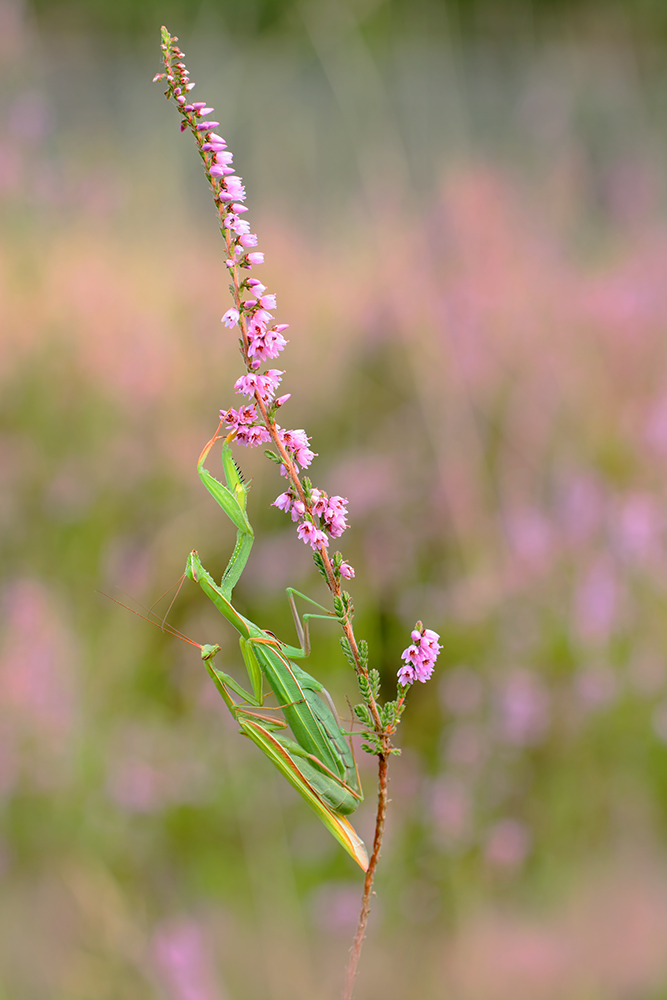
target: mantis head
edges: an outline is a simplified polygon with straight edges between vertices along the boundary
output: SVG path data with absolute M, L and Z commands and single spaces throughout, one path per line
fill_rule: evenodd
M 208 644 L 204 644 L 201 648 L 201 656 L 204 661 L 211 660 L 221 651 L 221 647 L 217 644 L 212 645 Z

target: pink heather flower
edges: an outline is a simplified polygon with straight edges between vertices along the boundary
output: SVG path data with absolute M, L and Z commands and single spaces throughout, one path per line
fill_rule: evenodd
M 263 309 L 270 310 L 276 308 L 276 293 L 271 293 L 267 295 L 262 295 L 259 299 L 259 304 Z M 258 294 L 257 290 L 254 294 Z
M 219 198 L 224 201 L 244 201 L 246 196 L 244 187 L 241 178 L 235 175 L 231 175 L 226 178 L 224 182 L 224 187 L 220 192 Z
M 326 494 L 314 488 L 311 492 L 312 510 L 315 515 L 320 516 L 324 513 L 327 508 L 328 499 Z
M 278 327 L 274 327 L 264 336 L 264 348 L 267 358 L 277 358 L 280 353 L 286 346 L 288 342 L 278 331 Z M 283 324 L 283 328 L 287 325 Z
M 248 325 L 248 333 L 251 338 L 262 338 L 267 334 L 266 322 L 261 315 L 251 314 Z
M 328 539 L 325 533 L 320 529 L 316 528 L 312 522 L 308 521 L 304 521 L 298 526 L 297 531 L 298 536 L 307 544 L 309 543 L 314 550 L 322 546 L 328 546 Z
M 234 385 L 235 391 L 249 396 L 253 396 L 257 377 L 259 377 L 255 374 L 247 374 L 237 379 Z
M 241 220 L 236 215 L 232 214 L 226 216 L 224 224 L 226 228 L 230 229 L 238 235 L 242 235 L 250 232 L 250 224 L 245 220 Z
M 305 445 L 296 447 L 294 454 L 294 459 L 297 465 L 303 468 L 307 468 L 311 463 L 316 454 Z
M 274 329 L 266 332 L 262 324 L 250 322 L 248 333 L 249 337 L 248 357 L 257 361 L 256 368 L 261 363 L 278 357 L 279 353 L 284 349 L 288 342 L 280 333 L 276 333 Z
M 340 537 L 347 527 L 347 522 L 346 518 L 347 512 L 347 499 L 339 496 L 334 496 L 329 498 L 326 508 L 322 511 L 325 527 L 332 537 Z
M 240 315 L 238 309 L 234 308 L 230 308 L 223 316 L 221 320 L 222 323 L 229 328 L 231 328 L 237 324 L 239 320 Z
M 229 166 L 223 165 L 217 165 L 213 164 L 209 169 L 210 176 L 217 178 L 221 178 L 232 173 L 234 168 Z
M 337 495 L 330 497 L 328 502 L 330 507 L 335 511 L 345 514 L 347 513 L 346 505 L 349 503 L 348 499 Z
M 251 265 L 256 265 L 264 263 L 264 252 L 253 252 L 248 254 L 246 258 L 247 262 Z
M 270 402 L 274 395 L 279 385 L 284 372 L 274 369 L 270 369 L 263 375 L 252 373 L 240 377 L 235 383 L 235 389 L 237 393 L 242 393 L 249 396 L 253 396 L 256 389 L 264 402 Z
M 255 308 L 253 314 L 252 321 L 259 326 L 264 333 L 268 323 L 273 317 L 271 313 L 264 309 L 260 308 Z
M 281 381 L 284 371 L 275 369 L 268 369 L 263 375 L 257 376 L 261 383 L 261 387 L 260 391 L 266 392 L 267 398 L 272 399 Z
M 252 367 L 257 368 L 263 362 L 269 359 L 269 355 L 266 349 L 263 336 L 261 335 L 253 335 L 252 331 L 249 331 L 249 336 L 248 357 L 256 362 Z
M 303 429 L 291 430 L 284 430 L 278 427 L 277 428 L 281 440 L 290 455 L 293 459 L 297 467 L 306 468 L 310 465 L 315 455 L 308 446 L 310 439 Z
M 238 427 L 235 440 L 240 444 L 251 447 L 255 447 L 271 442 L 271 436 L 268 430 L 262 425 L 257 425 L 250 427 Z
M 293 522 L 298 521 L 305 517 L 306 509 L 304 503 L 300 500 L 295 500 L 291 512 L 291 517 Z
M 291 398 L 291 393 L 289 393 L 276 398 L 275 404 L 277 408 L 283 405 Z
M 284 492 L 278 496 L 272 505 L 286 512 L 290 511 L 293 501 L 293 499 L 290 492 Z
M 339 567 L 340 575 L 346 579 L 352 579 L 355 575 L 355 570 L 347 561 L 343 561 Z
M 326 529 L 332 537 L 337 538 L 341 536 L 348 526 L 345 516 L 341 512 L 336 512 L 330 517 L 331 508 L 328 508 L 324 516 L 324 521 Z
M 258 238 L 256 234 L 249 233 L 243 235 L 239 237 L 239 241 L 240 245 L 244 248 L 252 247 L 253 246 L 257 246 Z M 262 261 L 257 261 L 257 263 L 263 262 L 263 254 L 262 256 Z M 256 263 L 254 260 L 252 263 Z
M 264 286 L 258 279 L 250 278 L 246 282 L 248 289 L 255 295 L 259 298 L 263 295 L 266 290 L 266 286 Z M 275 308 L 275 304 L 271 307 L 266 308 Z
M 404 650 L 400 657 L 407 662 L 398 670 L 399 684 L 404 686 L 413 683 L 416 679 L 423 683 L 432 677 L 435 662 L 442 648 L 439 642 L 439 635 L 432 630 L 423 628 L 422 622 L 418 622 L 411 634 L 412 644 Z
M 250 426 L 256 421 L 257 417 L 256 408 L 252 405 L 241 406 L 238 411 L 233 408 L 226 410 L 220 410 L 221 419 L 231 427 L 238 428 L 242 426 Z

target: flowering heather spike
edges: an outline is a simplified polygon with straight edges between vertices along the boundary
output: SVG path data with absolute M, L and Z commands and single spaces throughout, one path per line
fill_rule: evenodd
M 222 323 L 230 329 L 239 324 L 241 331 L 241 351 L 247 373 L 236 380 L 235 390 L 249 397 L 255 404 L 221 411 L 221 417 L 229 429 L 235 431 L 235 440 L 243 446 L 256 446 L 273 440 L 282 456 L 281 473 L 292 480 L 294 495 L 289 506 L 279 505 L 297 521 L 299 538 L 324 553 L 331 537 L 338 538 L 347 527 L 346 499 L 338 496 L 329 497 L 316 489 L 307 500 L 298 478 L 299 470 L 308 468 L 316 456 L 309 446 L 310 439 L 303 429 L 285 430 L 275 422 L 274 413 L 290 399 L 289 392 L 273 401 L 284 372 L 272 368 L 262 374 L 259 369 L 269 360 L 277 358 L 289 343 L 283 335 L 289 324 L 272 322 L 277 296 L 256 278 L 241 278 L 241 269 L 250 269 L 264 262 L 264 252 L 250 250 L 258 241 L 248 222 L 239 217 L 244 211 L 245 187 L 231 165 L 233 158 L 225 140 L 215 130 L 220 123 L 201 119 L 213 110 L 203 100 L 187 104 L 183 95 L 191 85 L 181 50 L 163 28 L 165 72 L 155 78 L 167 80 L 166 96 L 175 98 L 182 119 L 181 129 L 191 131 L 200 153 L 218 212 L 221 232 L 227 248 L 227 266 L 231 273 L 234 304 L 222 317 Z M 349 578 L 355 573 L 349 563 L 343 563 L 332 581 L 335 586 L 340 577 Z M 256 298 L 243 298 L 243 292 L 250 292 Z

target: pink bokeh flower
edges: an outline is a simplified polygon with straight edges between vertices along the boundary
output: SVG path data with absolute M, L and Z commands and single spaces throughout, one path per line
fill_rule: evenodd
M 162 922 L 157 928 L 153 937 L 151 951 L 161 982 L 166 989 L 170 1000 L 220 1000 L 224 997 L 200 924 L 189 918 L 178 918 Z

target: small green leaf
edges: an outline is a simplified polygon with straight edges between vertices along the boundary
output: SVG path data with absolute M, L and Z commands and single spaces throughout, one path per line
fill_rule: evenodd
M 315 551 L 313 554 L 313 560 L 320 574 L 326 581 L 328 578 L 324 563 L 322 558 L 319 552 Z
M 346 658 L 352 667 L 355 668 L 356 666 L 354 657 L 352 653 L 351 647 L 349 641 L 345 635 L 340 638 L 340 643 Z
M 362 744 L 362 749 L 369 754 L 378 755 L 382 754 L 383 752 L 382 742 L 376 734 L 367 732 L 363 734 L 366 742 Z
M 370 712 L 365 704 L 359 704 L 354 706 L 353 710 L 358 719 L 366 726 L 372 727 L 372 720 Z
M 400 715 L 401 714 L 397 711 L 398 705 L 396 701 L 385 703 L 381 711 L 381 716 L 383 727 L 386 728 L 393 729 Z

